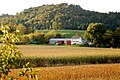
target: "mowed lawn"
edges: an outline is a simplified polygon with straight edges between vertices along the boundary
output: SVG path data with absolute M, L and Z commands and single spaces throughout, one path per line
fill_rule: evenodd
M 37 57 L 72 57 L 76 56 L 74 57 L 78 56 L 76 57 L 81 56 L 93 56 L 100 55 L 98 56 L 111 55 L 120 55 L 120 49 L 106 48 L 96 48 L 84 47 L 68 46 L 57 46 L 41 45 L 19 45 L 17 46 L 19 50 L 20 50 L 24 57 L 34 57 L 32 56 Z

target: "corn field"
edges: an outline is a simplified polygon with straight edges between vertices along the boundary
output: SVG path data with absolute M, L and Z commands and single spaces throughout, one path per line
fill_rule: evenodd
M 74 66 L 70 66 L 54 67 L 47 67 L 35 68 L 36 71 L 37 69 L 38 80 L 120 80 L 120 64 L 98 64 L 94 65 L 86 65 Z M 12 70 L 14 71 L 10 74 L 13 75 L 17 75 L 18 71 L 17 73 L 17 70 Z M 20 79 L 24 80 L 27 79 L 23 77 L 23 78 Z

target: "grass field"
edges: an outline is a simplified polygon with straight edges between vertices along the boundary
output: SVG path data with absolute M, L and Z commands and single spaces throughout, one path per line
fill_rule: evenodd
M 77 34 L 80 34 L 80 36 L 83 36 L 85 31 L 86 30 L 54 30 L 58 33 L 63 34 L 68 38 L 72 38 L 71 37 Z M 51 30 L 39 30 L 45 33 L 46 33 Z
M 120 64 L 98 64 L 100 65 L 96 64 L 98 65 L 87 65 L 75 66 L 71 66 L 55 67 L 49 67 L 41 68 L 37 68 L 35 69 L 39 72 L 37 72 L 38 80 L 120 80 Z M 10 74 L 13 75 L 15 75 L 13 76 L 17 75 L 18 71 L 19 70 L 12 70 L 14 71 Z M 20 79 L 18 80 L 27 80 L 24 77 Z
M 103 56 L 108 55 L 120 55 L 120 49 L 106 48 L 98 48 L 82 47 L 66 46 L 48 46 L 44 45 L 46 46 L 42 45 L 19 45 L 17 46 L 19 49 L 23 54 L 23 56 L 28 57 L 34 57 L 32 56 L 37 57 L 68 57 L 83 56 L 95 56 L 99 55 Z

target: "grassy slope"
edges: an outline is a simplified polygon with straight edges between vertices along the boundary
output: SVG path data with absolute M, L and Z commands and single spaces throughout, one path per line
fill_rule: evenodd
M 79 35 L 83 36 L 85 31 L 83 30 L 55 30 L 56 32 L 61 34 L 65 34 L 67 38 L 71 38 L 73 36 L 77 34 L 81 34 Z M 51 30 L 39 30 L 45 33 L 46 33 Z

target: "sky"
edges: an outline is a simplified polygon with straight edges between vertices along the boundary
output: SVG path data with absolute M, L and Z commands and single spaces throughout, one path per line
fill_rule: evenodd
M 8 14 L 15 15 L 17 13 L 21 12 L 25 9 L 27 9 L 31 7 L 35 7 L 40 6 L 44 4 L 55 4 L 66 3 L 71 4 L 80 5 L 83 9 L 93 11 L 102 12 L 106 13 L 105 12 L 109 13 L 107 12 L 120 12 L 120 0 L 0 0 L 0 15 L 3 14 Z

